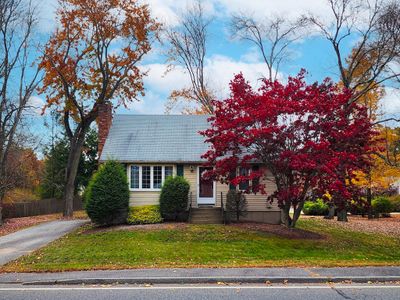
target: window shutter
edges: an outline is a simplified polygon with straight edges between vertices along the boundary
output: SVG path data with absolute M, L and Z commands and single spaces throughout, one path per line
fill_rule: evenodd
M 177 176 L 182 176 L 183 178 L 184 174 L 184 166 L 182 164 L 178 164 L 180 165 L 177 165 Z

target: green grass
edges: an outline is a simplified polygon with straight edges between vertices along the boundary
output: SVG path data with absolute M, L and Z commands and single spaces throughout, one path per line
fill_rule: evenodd
M 382 235 L 350 231 L 313 219 L 299 220 L 298 226 L 303 229 L 320 233 L 327 236 L 323 239 L 315 240 L 295 240 L 281 237 L 257 231 L 251 231 L 233 226 L 205 225 L 191 225 L 185 228 L 173 229 L 141 230 L 130 231 L 126 230 L 83 234 L 84 228 L 67 236 L 32 254 L 24 257 L 3 267 L 1 271 L 48 271 L 104 269 L 139 268 L 162 267 L 232 267 L 249 266 L 253 267 L 282 266 L 349 266 L 372 265 L 400 265 L 400 238 L 390 237 Z

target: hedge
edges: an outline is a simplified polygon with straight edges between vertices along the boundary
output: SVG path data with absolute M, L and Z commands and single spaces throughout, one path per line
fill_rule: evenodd
M 372 208 L 374 213 L 378 218 L 380 214 L 386 215 L 393 211 L 393 206 L 391 202 L 388 197 L 382 196 L 381 196 L 374 198 L 372 201 Z
M 328 214 L 329 210 L 329 208 L 327 204 L 321 199 L 317 199 L 316 201 L 306 201 L 303 208 L 303 213 L 306 215 L 319 215 L 323 216 Z
M 190 184 L 185 178 L 181 176 L 177 176 L 173 177 L 171 176 L 166 179 L 162 187 L 160 195 L 160 206 L 161 216 L 166 220 L 180 220 L 187 217 L 182 217 L 186 211 L 187 207 L 189 190 L 190 190 Z
M 143 205 L 145 206 L 130 207 L 130 210 L 128 215 L 127 222 L 129 224 L 150 224 L 161 223 L 163 220 L 161 216 L 160 210 L 160 206 L 158 205 Z
M 100 166 L 99 170 L 92 176 L 85 193 L 85 206 L 87 214 L 93 222 L 99 225 L 109 225 L 125 223 L 128 214 L 129 206 L 129 191 L 126 173 L 124 168 L 120 163 L 113 161 L 109 161 Z
M 395 195 L 397 196 L 390 197 L 389 199 L 392 204 L 393 212 L 400 212 L 400 195 Z

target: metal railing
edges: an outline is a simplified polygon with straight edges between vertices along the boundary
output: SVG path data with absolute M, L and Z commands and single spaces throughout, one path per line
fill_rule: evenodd
M 186 211 L 188 212 L 188 221 L 190 221 L 191 216 L 192 200 L 192 192 L 189 192 L 188 199 L 187 207 Z
M 223 192 L 221 192 L 221 215 L 223 223 L 224 224 L 226 223 L 225 216 L 225 209 L 223 199 Z

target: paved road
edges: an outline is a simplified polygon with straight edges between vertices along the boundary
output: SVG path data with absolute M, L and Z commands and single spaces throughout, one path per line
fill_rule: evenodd
M 44 223 L 9 234 L 0 238 L 0 265 L 3 265 L 17 258 L 35 250 L 57 239 L 80 226 L 86 222 L 85 220 L 72 220 L 66 221 L 58 220 L 56 221 L 48 222 Z
M 130 286 L 90 287 L 79 286 L 37 287 L 31 287 L 11 285 L 9 286 L 0 286 L 0 300 L 7 299 L 20 300 L 51 300 L 55 299 L 62 300 L 82 299 L 89 300 L 93 299 L 100 300 L 147 299 L 151 300 L 164 299 L 172 299 L 176 300 L 187 299 L 199 300 L 202 299 L 225 299 L 229 300 L 242 299 L 250 300 L 285 299 L 313 299 L 318 300 L 322 299 L 326 300 L 347 299 L 386 299 L 388 300 L 400 298 L 400 286 L 379 285 L 375 286 L 369 285 L 340 285 L 330 286 L 326 285 L 316 286 L 291 285 L 283 286 L 267 286 L 263 285 L 245 286 L 217 286 L 213 285 L 199 286 L 152 286 L 148 287 Z

